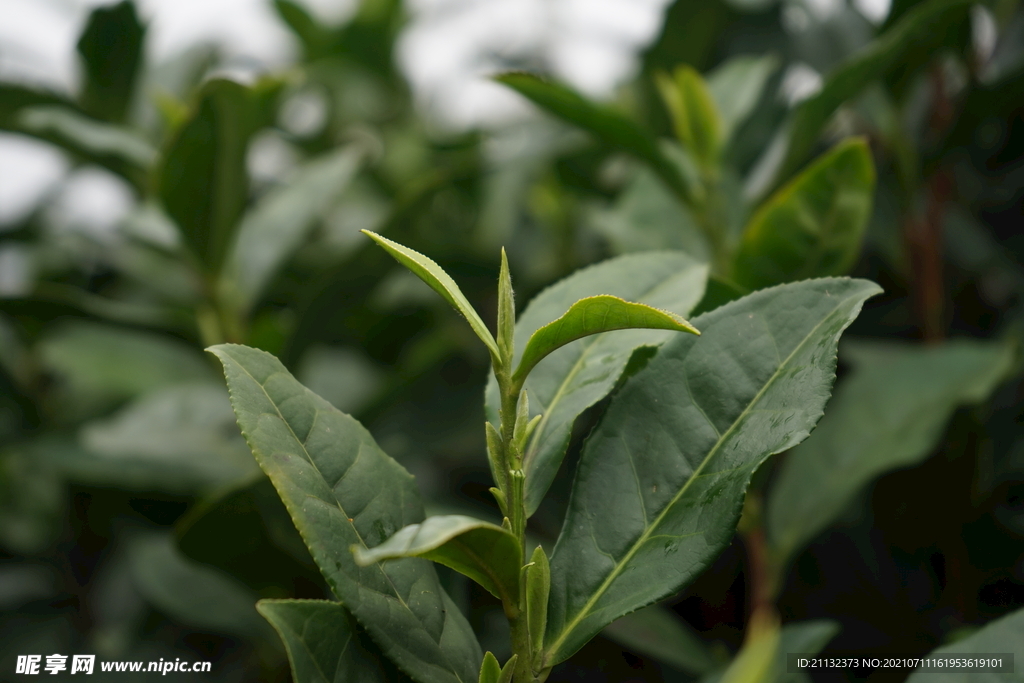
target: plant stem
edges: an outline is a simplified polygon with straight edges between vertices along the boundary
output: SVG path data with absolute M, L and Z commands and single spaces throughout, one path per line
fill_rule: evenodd
M 506 359 L 494 370 L 498 382 L 501 399 L 500 410 L 501 460 L 504 466 L 504 482 L 497 482 L 505 497 L 509 526 L 518 543 L 520 569 L 526 564 L 526 545 L 525 538 L 526 518 L 524 494 L 525 475 L 522 469 L 522 457 L 515 445 L 515 425 L 521 387 L 512 380 L 511 359 Z M 514 683 L 532 683 L 538 679 L 533 672 L 533 656 L 527 611 L 527 599 L 525 573 L 521 570 L 517 605 L 505 605 L 505 613 L 509 615 L 513 653 L 518 655 L 513 678 Z

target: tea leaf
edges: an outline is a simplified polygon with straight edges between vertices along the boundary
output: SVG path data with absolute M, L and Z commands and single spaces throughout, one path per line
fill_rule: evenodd
M 348 610 L 340 603 L 323 600 L 260 600 L 255 607 L 276 630 L 285 646 L 291 666 L 293 683 L 386 683 L 388 678 L 377 656 L 366 648 L 359 637 L 359 628 Z
M 705 166 L 715 165 L 723 140 L 721 116 L 705 81 L 697 71 L 688 65 L 681 65 L 674 70 L 672 77 L 662 74 L 656 81 L 663 99 L 671 115 L 676 136 L 701 164 Z
M 767 530 L 770 543 L 781 560 L 785 560 L 838 517 L 857 491 L 882 472 L 918 463 L 930 453 L 942 435 L 948 419 L 957 406 L 984 401 L 1007 374 L 1013 363 L 1012 349 L 1006 344 L 956 339 L 931 348 L 896 345 L 844 345 L 844 358 L 855 358 L 855 371 L 841 383 L 825 417 L 814 434 L 786 457 L 767 499 Z
M 645 329 L 668 330 L 698 334 L 698 330 L 679 315 L 638 303 L 631 303 L 610 295 L 597 295 L 577 301 L 559 318 L 534 332 L 527 343 L 513 377 L 514 381 L 522 382 L 540 360 L 564 345 L 581 338 L 610 331 L 630 329 Z
M 754 289 L 789 281 L 844 273 L 858 256 L 865 228 L 871 212 L 875 181 L 874 165 L 866 141 L 853 139 L 839 144 L 766 201 L 751 219 L 744 231 L 735 257 L 733 278 L 738 284 Z
M 941 657 L 948 654 L 971 655 L 988 658 L 997 653 L 1019 654 L 1020 644 L 1024 638 L 1024 609 L 1019 609 L 987 624 L 973 635 L 940 647 L 929 653 L 926 657 Z M 1018 662 L 1012 662 L 1009 673 L 990 673 L 973 672 L 969 669 L 957 672 L 943 673 L 941 679 L 953 683 L 973 683 L 981 681 L 996 683 L 1009 683 L 1020 680 L 1020 674 L 1013 668 L 1020 666 Z M 907 679 L 907 683 L 925 683 L 936 679 L 936 674 L 917 671 L 912 673 Z
M 691 200 L 692 190 L 674 163 L 662 153 L 655 138 L 630 119 L 611 109 L 594 103 L 564 85 L 553 83 L 528 73 L 514 72 L 496 76 L 495 80 L 515 90 L 545 111 L 585 130 L 601 141 L 618 147 L 646 162 L 661 179 L 686 202 Z
M 462 515 L 430 516 L 424 522 L 408 526 L 400 530 L 383 543 L 368 550 L 358 545 L 353 547 L 356 563 L 362 566 L 399 558 L 420 557 L 445 565 L 471 578 L 508 605 L 517 604 L 519 588 L 520 551 L 515 537 L 501 527 Z
M 524 457 L 527 514 L 535 512 L 556 474 L 566 450 L 573 424 L 582 412 L 606 396 L 618 381 L 634 350 L 642 346 L 657 346 L 676 333 L 664 330 L 630 330 L 592 336 L 570 343 L 544 358 L 527 378 L 526 385 L 534 415 L 542 414 L 541 420 L 534 430 Z M 708 267 L 679 252 L 648 252 L 619 257 L 579 271 L 540 293 L 524 310 L 516 324 L 515 345 L 520 355 L 534 333 L 563 314 L 574 302 L 585 297 L 606 294 L 643 303 L 679 315 L 687 315 L 702 297 Z M 492 375 L 486 391 L 488 418 L 497 423 L 497 385 Z
M 77 49 L 82 58 L 84 77 L 80 98 L 82 106 L 88 113 L 100 119 L 118 122 L 123 120 L 132 102 L 135 84 L 142 61 L 143 43 L 146 31 L 136 13 L 133 2 L 124 0 L 116 5 L 95 8 L 90 15 L 85 28 L 77 44 Z
M 758 57 L 747 55 L 741 55 L 728 60 L 707 75 L 707 87 L 717 106 L 721 122 L 721 136 L 724 143 L 728 142 L 737 128 L 749 117 L 760 98 L 768 80 L 779 66 L 779 59 L 772 55 Z
M 434 568 L 425 560 L 412 558 L 366 567 L 357 566 L 349 549 L 354 543 L 368 548 L 379 544 L 403 527 L 423 521 L 423 509 L 413 478 L 379 448 L 365 428 L 298 383 L 273 355 L 238 345 L 218 345 L 209 350 L 223 362 L 232 401 L 241 430 L 260 465 L 272 481 L 333 592 L 344 602 L 389 659 L 420 683 L 468 683 L 476 679 L 482 654 L 467 621 L 439 584 Z
M 362 232 L 375 241 L 400 263 L 414 273 L 439 294 L 469 322 L 470 326 L 487 348 L 496 362 L 501 356 L 497 344 L 482 320 L 451 277 L 437 264 L 431 259 L 415 251 L 370 231 L 362 230 Z
M 186 244 L 210 273 L 217 272 L 228 251 L 248 196 L 248 178 L 245 164 L 247 147 L 255 124 L 257 104 L 255 95 L 249 88 L 229 80 L 215 79 L 204 84 L 196 108 L 172 137 L 157 170 L 157 192 L 168 214 L 180 228 Z
M 719 664 L 700 637 L 679 617 L 666 607 L 653 605 L 622 617 L 608 625 L 602 632 L 604 636 L 626 647 L 632 652 L 651 658 L 687 673 L 701 675 L 711 671 Z
M 647 366 L 627 381 L 588 441 L 580 460 L 565 522 L 551 560 L 552 582 L 545 664 L 562 662 L 613 620 L 675 593 L 699 573 L 732 538 L 750 477 L 765 458 L 803 441 L 820 417 L 834 378 L 836 345 L 841 334 L 857 315 L 865 299 L 879 292 L 877 285 L 863 280 L 823 279 L 785 285 L 757 292 L 695 319 L 703 336 L 679 335 L 665 344 Z

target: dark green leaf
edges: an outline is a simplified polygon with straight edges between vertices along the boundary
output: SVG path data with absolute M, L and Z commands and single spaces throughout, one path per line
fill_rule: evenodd
M 677 335 L 619 391 L 582 453 L 564 526 L 551 560 L 552 582 L 545 664 L 560 663 L 613 620 L 675 593 L 700 572 L 731 540 L 751 475 L 769 455 L 793 447 L 807 436 L 821 415 L 834 379 L 835 349 L 840 335 L 856 316 L 865 299 L 881 290 L 865 280 L 821 279 L 766 289 L 721 307 L 693 321 L 703 335 Z
M 735 257 L 733 281 L 751 289 L 807 278 L 842 274 L 850 268 L 859 254 L 865 228 L 870 217 L 875 181 L 874 164 L 866 141 L 853 139 L 838 145 L 805 170 L 789 184 L 772 195 L 751 219 L 744 231 Z
M 918 463 L 934 449 L 953 410 L 960 405 L 984 401 L 1006 376 L 1013 363 L 1013 352 L 1007 344 L 961 340 L 929 348 L 894 345 L 843 346 L 843 356 L 855 359 L 855 371 L 841 383 L 816 433 L 787 456 L 767 500 L 767 531 L 774 551 L 783 561 L 836 519 L 861 487 L 885 471 Z
M 420 683 L 468 683 L 476 679 L 482 654 L 467 621 L 440 586 L 433 566 L 426 560 L 411 558 L 359 568 L 348 548 L 355 543 L 371 549 L 404 527 L 424 520 L 423 508 L 413 478 L 378 447 L 368 432 L 358 422 L 300 385 L 273 356 L 258 350 L 236 345 L 220 345 L 210 349 L 223 363 L 238 422 L 259 463 L 274 484 L 333 592 L 345 603 L 389 659 Z
M 520 550 L 515 536 L 499 526 L 461 515 L 431 516 L 423 522 L 405 527 L 381 544 L 369 549 L 357 545 L 353 547 L 356 563 L 363 567 L 390 560 L 412 557 L 421 557 L 448 566 L 473 579 L 505 604 L 517 605 L 519 592 Z
M 774 680 L 778 683 L 812 683 L 810 676 L 806 672 L 788 673 L 787 654 L 792 653 L 804 653 L 808 655 L 814 655 L 820 652 L 837 634 L 840 630 L 840 626 L 837 622 L 829 620 L 814 620 L 802 622 L 790 623 L 783 626 L 777 651 L 775 666 L 776 676 Z
M 681 65 L 674 70 L 672 78 L 663 74 L 656 80 L 663 99 L 671 115 L 676 136 L 688 151 L 705 167 L 715 165 L 723 142 L 723 124 L 715 102 L 707 84 L 698 72 L 689 65 Z
M 440 295 L 468 321 L 473 330 L 488 349 L 495 360 L 500 359 L 500 353 L 493 337 L 473 307 L 450 276 L 437 264 L 431 259 L 417 252 L 369 231 L 361 231 L 375 241 L 400 263 L 420 278 Z
M 561 317 L 542 327 L 532 334 L 522 354 L 513 377 L 514 381 L 521 382 L 541 360 L 556 350 L 576 340 L 589 336 L 617 330 L 638 329 L 668 330 L 699 335 L 699 331 L 679 315 L 643 304 L 628 302 L 612 295 L 596 295 L 576 301 Z
M 364 145 L 352 144 L 324 154 L 305 163 L 286 184 L 269 192 L 242 219 L 226 262 L 221 284 L 224 300 L 232 302 L 241 314 L 247 314 L 257 302 L 270 279 L 285 260 L 301 243 L 321 216 L 357 173 L 365 157 Z
M 78 106 L 58 93 L 37 89 L 14 83 L 0 83 L 0 129 L 9 130 L 20 130 L 20 126 L 16 125 L 16 121 L 21 111 L 28 107 L 45 106 L 61 106 L 76 110 Z
M 157 191 L 167 213 L 181 229 L 185 243 L 209 272 L 216 273 L 227 254 L 248 196 L 248 180 L 246 168 L 246 151 L 258 117 L 256 97 L 249 88 L 229 80 L 215 79 L 203 85 L 196 108 L 172 137 L 157 170 Z
M 685 201 L 690 201 L 692 193 L 688 184 L 674 163 L 663 154 L 653 136 L 628 118 L 606 107 L 593 103 L 578 93 L 563 85 L 550 82 L 531 74 L 515 72 L 499 75 L 495 79 L 517 91 L 545 111 L 585 130 L 604 143 L 616 146 L 646 162 L 665 183 Z
M 719 663 L 698 635 L 678 616 L 669 609 L 658 605 L 653 605 L 622 617 L 607 626 L 602 632 L 604 636 L 628 648 L 631 652 L 654 659 L 686 673 L 700 675 L 708 673 Z
M 1024 638 L 1024 609 L 1017 610 L 987 624 L 973 635 L 938 648 L 929 653 L 927 657 L 941 657 L 948 654 L 967 655 L 986 657 L 999 653 L 1011 654 L 1018 660 L 1020 656 L 1020 645 Z M 952 683 L 1016 683 L 1021 680 L 1020 661 L 1013 661 L 1013 672 L 1005 673 L 984 673 L 967 670 L 941 674 L 942 681 Z M 907 679 L 907 683 L 929 683 L 940 677 L 933 673 L 914 672 Z
M 543 415 L 530 440 L 524 466 L 527 473 L 526 507 L 529 515 L 535 511 L 554 479 L 566 450 L 573 424 L 582 412 L 606 396 L 615 386 L 635 349 L 642 346 L 657 346 L 677 333 L 658 330 L 630 330 L 588 337 L 569 344 L 541 361 L 526 381 L 532 412 Z M 581 270 L 539 294 L 522 313 L 516 325 L 515 346 L 521 353 L 530 337 L 539 329 L 564 313 L 575 301 L 588 296 L 608 294 L 643 303 L 683 316 L 702 298 L 708 267 L 678 252 L 649 252 L 624 256 Z M 487 392 L 489 419 L 496 423 L 497 384 L 491 376 Z
M 291 665 L 293 683 L 387 683 L 388 678 L 376 654 L 368 650 L 359 635 L 359 628 L 351 614 L 341 603 L 317 600 L 261 600 L 255 607 L 276 630 L 285 646 Z
M 799 169 L 813 151 L 823 128 L 840 105 L 857 95 L 868 84 L 900 66 L 910 52 L 927 51 L 940 47 L 943 33 L 936 28 L 961 18 L 966 19 L 968 10 L 974 0 L 929 0 L 918 4 L 899 19 L 897 23 L 859 52 L 855 54 L 827 75 L 822 91 L 798 105 L 789 123 L 785 150 L 778 172 L 774 174 L 770 186 L 783 181 Z
M 119 122 L 124 120 L 131 104 L 135 84 L 142 60 L 145 29 L 140 22 L 131 0 L 125 0 L 117 5 L 96 8 L 91 14 L 77 47 L 84 64 L 84 81 L 80 97 L 81 106 L 90 114 L 104 120 Z

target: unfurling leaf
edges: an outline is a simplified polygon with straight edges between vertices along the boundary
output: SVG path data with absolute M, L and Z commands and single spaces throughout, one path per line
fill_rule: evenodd
M 462 515 L 432 516 L 421 523 L 408 526 L 400 530 L 384 542 L 370 549 L 353 544 L 356 563 L 363 567 L 387 560 L 411 557 L 422 557 L 445 565 L 471 578 L 507 605 L 515 605 L 519 589 L 520 554 L 518 543 L 513 535 L 501 527 Z
M 722 144 L 722 128 L 721 117 L 706 82 L 696 70 L 686 64 L 676 68 L 672 76 L 659 74 L 657 84 L 665 103 L 671 114 L 675 132 L 678 138 L 696 159 L 705 167 L 712 166 L 716 163 Z
M 532 411 L 544 414 L 533 430 L 524 455 L 527 515 L 533 515 L 553 481 L 565 454 L 573 424 L 580 414 L 606 396 L 620 379 L 634 351 L 641 347 L 656 347 L 677 333 L 668 330 L 634 329 L 596 335 L 577 340 L 557 350 L 542 360 L 526 380 Z M 686 316 L 703 296 L 709 267 L 680 252 L 647 252 L 618 257 L 581 270 L 541 292 L 523 311 L 516 324 L 515 340 L 516 354 L 520 357 L 528 341 L 535 332 L 560 316 L 575 302 L 586 297 L 608 294 Z M 489 379 L 485 405 L 489 421 L 497 424 L 498 388 L 493 375 Z
M 613 620 L 673 594 L 702 571 L 732 538 L 751 476 L 769 455 L 791 448 L 806 437 L 820 417 L 834 381 L 835 351 L 840 335 L 857 315 L 865 299 L 881 291 L 868 281 L 836 278 L 794 283 L 760 291 L 694 319 L 703 336 L 678 335 L 620 389 L 583 450 L 563 527 L 551 559 L 552 580 L 544 663 L 549 666 L 563 661 Z
M 485 654 L 483 663 L 480 670 L 479 683 L 510 683 L 517 659 L 519 655 L 513 655 L 506 663 L 504 667 L 500 666 L 495 656 L 489 651 Z
M 526 586 L 528 627 L 532 644 L 532 651 L 538 654 L 542 651 L 547 620 L 547 609 L 550 590 L 550 568 L 547 556 L 541 546 L 537 546 L 531 557 L 530 564 L 527 570 Z
M 473 330 L 488 349 L 496 364 L 501 358 L 501 354 L 493 337 L 475 310 L 454 281 L 440 266 L 431 259 L 415 251 L 368 230 L 361 231 L 375 241 L 400 263 L 420 278 L 440 295 L 467 320 Z
M 824 155 L 786 186 L 771 196 L 752 218 L 745 229 L 735 257 L 733 279 L 737 283 L 752 289 L 808 278 L 843 274 L 850 268 L 858 255 L 865 228 L 870 217 L 875 183 L 875 171 L 870 151 L 864 139 L 851 139 L 840 144 Z
M 655 329 L 700 334 L 697 329 L 679 315 L 639 303 L 631 303 L 612 295 L 597 295 L 580 300 L 573 304 L 564 315 L 536 331 L 529 339 L 513 376 L 513 381 L 521 383 L 540 360 L 557 349 L 573 341 L 588 336 L 617 330 L 634 329 Z
M 506 363 L 511 364 L 513 353 L 515 317 L 514 296 L 506 254 L 504 248 L 501 251 L 501 261 L 498 291 L 497 342 L 502 358 Z

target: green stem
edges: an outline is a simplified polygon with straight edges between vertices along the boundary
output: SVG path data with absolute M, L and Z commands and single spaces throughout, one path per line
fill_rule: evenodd
M 526 564 L 526 546 L 525 533 L 527 520 L 524 495 L 525 476 L 522 467 L 522 454 L 515 448 L 515 423 L 521 387 L 520 383 L 512 380 L 510 361 L 494 369 L 501 397 L 500 416 L 500 432 L 502 440 L 502 460 L 505 465 L 504 481 L 499 483 L 505 496 L 510 530 L 517 540 L 520 551 L 520 569 Z M 521 580 L 516 606 L 506 606 L 505 612 L 510 616 L 511 636 L 513 651 L 518 656 L 513 677 L 514 683 L 532 683 L 538 679 L 532 668 L 533 656 L 527 611 L 526 580 Z

